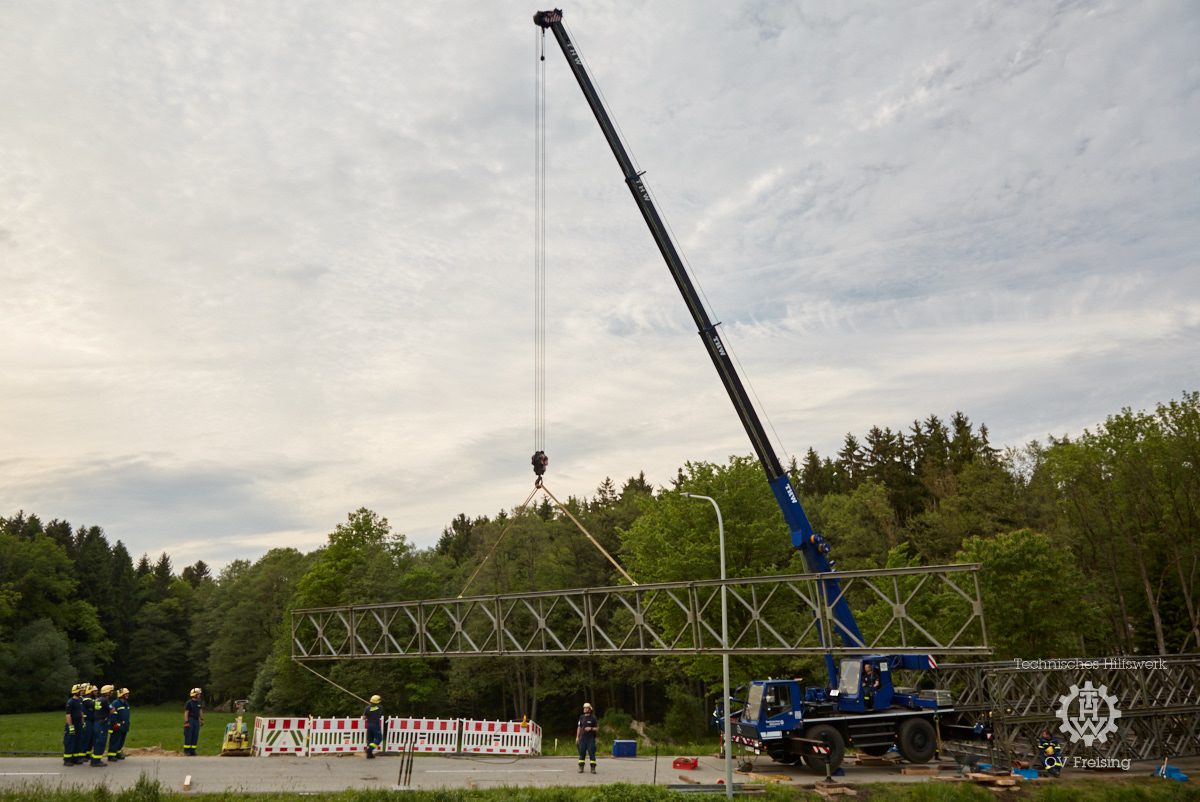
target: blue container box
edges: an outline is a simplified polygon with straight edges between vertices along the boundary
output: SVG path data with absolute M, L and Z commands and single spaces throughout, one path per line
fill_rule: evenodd
M 634 740 L 613 740 L 613 757 L 617 758 L 624 757 L 636 757 L 636 752 L 637 742 Z

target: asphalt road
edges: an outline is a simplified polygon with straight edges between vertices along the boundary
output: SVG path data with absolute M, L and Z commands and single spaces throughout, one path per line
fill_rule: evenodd
M 191 792 L 324 792 L 348 789 L 397 789 L 402 760 L 392 755 L 369 761 L 360 755 L 337 757 L 220 757 L 132 756 L 122 762 L 95 769 L 86 765 L 67 767 L 58 758 L 11 758 L 0 760 L 0 791 L 32 786 L 90 788 L 104 783 L 115 792 L 132 786 L 143 773 L 161 783 L 166 790 L 182 791 L 189 776 Z M 675 785 L 685 784 L 681 776 L 703 784 L 715 784 L 724 777 L 724 762 L 714 757 L 700 757 L 698 770 L 672 769 L 672 757 L 600 758 L 597 775 L 579 774 L 574 757 L 541 757 L 419 756 L 414 761 L 409 787 L 422 789 L 521 786 L 591 786 L 617 783 Z M 757 775 L 735 774 L 735 783 L 754 782 L 769 776 L 791 785 L 811 785 L 822 778 L 803 769 L 761 761 L 756 766 Z M 852 783 L 889 782 L 930 782 L 930 777 L 902 775 L 897 768 L 847 765 L 841 781 Z M 1124 772 L 1098 773 L 1068 770 L 1063 776 L 1129 776 Z M 1128 774 L 1142 776 L 1153 771 L 1153 763 L 1135 764 Z M 1196 778 L 1197 760 L 1172 761 Z M 941 772 L 948 776 L 954 773 L 949 765 Z

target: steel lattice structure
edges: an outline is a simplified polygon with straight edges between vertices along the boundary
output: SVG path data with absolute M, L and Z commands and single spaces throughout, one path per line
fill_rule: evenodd
M 1033 756 L 1037 734 L 1046 727 L 1064 744 L 1067 758 L 1142 760 L 1200 754 L 1200 654 L 1161 657 L 1143 656 L 976 663 L 943 664 L 939 671 L 939 685 L 953 690 L 956 710 L 992 717 L 997 752 L 1006 759 Z M 1070 732 L 1063 732 L 1063 697 L 1071 697 L 1073 690 L 1086 689 L 1089 685 L 1113 700 L 1111 707 L 1119 711 L 1112 732 L 1088 745 L 1082 738 L 1072 743 Z M 1100 712 L 1105 714 L 1107 705 L 1100 705 Z
M 807 574 L 538 592 L 294 610 L 291 615 L 292 658 L 298 660 L 521 655 L 542 656 L 697 654 L 825 654 L 832 642 L 839 653 L 976 655 L 989 654 L 976 564 L 837 572 L 841 592 L 827 599 L 828 574 Z M 859 613 L 862 640 L 843 646 L 831 607 L 846 598 Z M 729 644 L 721 641 L 720 588 L 727 587 L 730 622 Z

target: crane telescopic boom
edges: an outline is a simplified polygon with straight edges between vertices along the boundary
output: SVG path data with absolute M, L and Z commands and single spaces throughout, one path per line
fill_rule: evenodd
M 616 159 L 635 202 L 691 314 L 706 349 L 750 440 L 790 530 L 792 545 L 802 552 L 808 569 L 815 574 L 833 572 L 832 562 L 828 559 L 829 547 L 825 539 L 814 531 L 785 470 L 771 445 L 767 434 L 714 323 L 705 309 L 674 243 L 642 179 L 642 173 L 636 170 L 596 90 L 579 53 L 563 25 L 561 9 L 535 13 L 534 24 L 553 33 Z M 845 646 L 864 646 L 856 621 L 836 579 L 831 577 L 823 585 L 838 636 Z M 826 661 L 833 675 L 832 659 Z

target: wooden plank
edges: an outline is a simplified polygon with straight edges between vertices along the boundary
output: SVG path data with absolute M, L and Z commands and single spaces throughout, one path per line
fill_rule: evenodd
M 819 781 L 814 786 L 816 791 L 825 796 L 857 796 L 857 791 L 851 786 L 839 783 Z
M 991 786 L 1010 787 L 1018 785 L 1018 779 L 1010 775 L 999 775 L 980 773 L 969 773 L 966 778 L 980 784 Z
M 940 769 L 937 765 L 932 766 L 928 765 L 910 765 L 901 767 L 901 773 L 904 775 L 929 776 L 939 775 Z
M 791 782 L 793 777 L 782 774 L 767 774 L 750 771 L 744 771 L 740 769 L 735 772 L 740 775 L 744 775 L 752 781 L 771 784 L 785 782 Z

